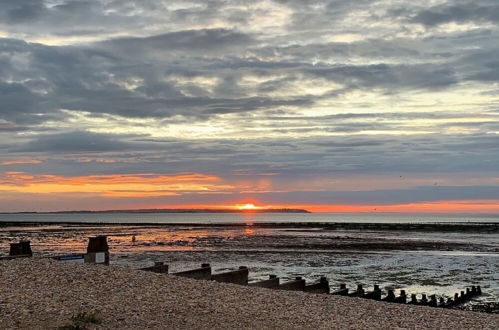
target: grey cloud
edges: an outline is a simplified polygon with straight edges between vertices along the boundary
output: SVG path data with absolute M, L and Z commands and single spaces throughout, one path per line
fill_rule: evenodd
M 203 29 L 201 30 L 191 30 L 168 33 L 149 37 L 137 38 L 121 38 L 103 42 L 104 47 L 110 47 L 115 48 L 119 51 L 144 53 L 155 50 L 169 51 L 182 50 L 194 50 L 203 52 L 217 50 L 224 52 L 228 48 L 245 46 L 254 42 L 252 38 L 246 34 L 225 29 Z
M 0 26 L 5 33 L 31 37 L 84 36 L 100 36 L 99 42 L 61 46 L 50 46 L 11 39 L 0 39 L 0 131 L 19 129 L 37 131 L 39 139 L 27 142 L 25 137 L 12 136 L 10 153 L 95 153 L 139 160 L 116 165 L 96 164 L 87 171 L 158 171 L 166 169 L 173 172 L 187 169 L 225 174 L 245 167 L 264 172 L 276 169 L 291 178 L 301 173 L 386 173 L 398 171 L 425 173 L 456 173 L 460 171 L 495 171 L 498 166 L 496 135 L 486 133 L 497 129 L 492 116 L 483 123 L 465 123 L 471 118 L 463 111 L 459 114 L 450 110 L 431 112 L 398 112 L 398 106 L 415 106 L 404 98 L 419 93 L 419 101 L 432 96 L 431 91 L 468 84 L 477 94 L 485 88 L 476 82 L 497 82 L 497 30 L 484 28 L 443 34 L 428 29 L 424 38 L 414 33 L 405 38 L 400 35 L 415 26 L 402 26 L 392 19 L 378 31 L 369 27 L 375 18 L 366 16 L 354 23 L 356 29 L 349 31 L 344 26 L 356 12 L 384 12 L 392 4 L 373 1 L 278 1 L 294 11 L 289 24 L 274 29 L 258 30 L 258 26 L 244 27 L 252 22 L 249 16 L 240 26 L 237 21 L 241 16 L 239 9 L 229 14 L 231 2 L 208 1 L 188 8 L 166 9 L 164 1 L 115 1 L 60 1 L 58 6 L 48 7 L 43 1 L 0 1 Z M 43 122 L 66 119 L 60 108 L 72 111 L 87 111 L 94 118 L 116 115 L 129 126 L 126 118 L 154 118 L 165 126 L 171 123 L 223 122 L 242 135 L 240 141 L 216 140 L 204 141 L 148 140 L 148 136 L 137 137 L 71 132 L 55 128 L 43 132 Z M 444 124 L 433 123 L 429 129 L 435 131 L 451 127 L 473 129 L 471 134 L 383 135 L 364 136 L 361 132 L 367 130 L 400 132 L 417 129 L 410 120 L 443 120 Z M 453 15 L 455 21 L 493 22 L 494 2 L 481 1 L 470 7 L 469 14 Z M 301 91 L 285 95 L 287 87 L 311 80 L 326 86 L 345 85 L 322 95 L 311 95 Z M 450 7 L 464 7 L 468 0 L 427 9 L 445 16 L 435 19 L 418 17 L 424 25 L 434 26 L 452 18 Z M 316 37 L 345 33 L 361 33 L 369 28 L 374 37 L 356 42 L 328 42 Z M 259 130 L 277 136 L 299 134 L 300 138 L 273 138 L 254 140 L 244 135 Z M 372 101 L 350 100 L 345 96 L 359 90 L 372 94 Z M 333 115 L 312 117 L 304 114 L 322 101 L 321 110 Z M 422 9 L 409 6 L 398 17 L 416 17 Z M 247 76 L 265 79 L 248 86 L 241 83 Z M 479 112 L 485 104 L 469 104 L 465 112 Z M 478 7 L 491 9 L 482 21 L 477 17 Z M 62 172 L 77 171 L 68 163 L 58 165 Z M 195 81 L 206 78 L 214 80 L 208 87 Z M 326 136 L 332 133 L 356 134 L 354 138 L 346 136 Z M 385 106 L 392 107 L 389 113 L 378 113 Z M 128 36 L 110 39 L 116 33 Z M 210 30 L 209 26 L 225 26 Z
M 6 20 L 9 24 L 17 24 L 38 19 L 41 16 L 45 13 L 47 9 L 42 1 L 38 0 L 19 0 L 15 1 L 3 0 L 0 3 L 0 19 Z
M 18 83 L 5 83 L 0 80 L 0 93 L 1 97 L 0 110 L 0 118 L 14 123 L 19 122 L 26 124 L 35 124 L 54 119 L 60 118 L 56 110 L 53 109 L 53 105 L 51 102 L 40 95 L 32 92 L 25 85 Z
M 471 22 L 469 21 L 482 22 L 499 23 L 499 6 L 496 1 L 480 0 L 482 1 L 457 1 L 457 3 L 448 3 L 432 7 L 421 11 L 410 18 L 410 22 L 419 23 L 431 27 L 450 22 Z
M 141 159 L 136 162 L 128 162 L 120 167 L 102 164 L 100 169 L 105 170 L 108 166 L 115 171 L 119 169 L 126 173 L 144 170 L 152 172 L 179 171 L 222 173 L 229 173 L 236 170 L 250 168 L 258 172 L 269 172 L 278 168 L 281 175 L 298 176 L 307 173 L 315 175 L 338 173 L 456 173 L 474 171 L 495 171 L 499 165 L 499 147 L 498 138 L 493 135 L 443 136 L 435 135 L 413 137 L 402 140 L 392 136 L 321 137 L 296 139 L 218 140 L 188 141 L 176 140 L 150 140 L 144 137 L 94 134 L 75 132 L 58 135 L 41 136 L 36 140 L 27 142 L 18 148 L 16 152 L 79 153 L 98 151 L 118 159 Z
M 91 152 L 124 151 L 134 148 L 132 144 L 120 140 L 109 135 L 84 132 L 77 132 L 72 132 L 56 134 L 42 135 L 31 140 L 18 148 L 14 149 L 17 152 L 38 152 L 42 153 L 46 152 L 55 153 L 74 153 Z
M 359 66 L 338 66 L 330 68 L 326 68 L 308 69 L 309 73 L 332 80 L 345 83 L 351 87 L 363 87 L 374 88 L 378 87 L 397 88 L 412 88 L 431 89 L 447 87 L 456 84 L 458 81 L 454 71 L 450 66 L 438 66 L 429 64 L 423 65 L 395 65 L 377 64 L 379 65 Z

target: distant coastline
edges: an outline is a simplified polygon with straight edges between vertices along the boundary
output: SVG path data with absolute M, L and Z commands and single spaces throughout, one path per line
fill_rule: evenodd
M 279 208 L 281 209 L 273 208 L 263 208 L 261 209 L 250 209 L 252 210 L 244 209 L 143 209 L 121 210 L 102 210 L 96 211 L 84 210 L 64 211 L 42 212 L 0 212 L 0 214 L 98 214 L 121 213 L 312 213 L 305 209 Z

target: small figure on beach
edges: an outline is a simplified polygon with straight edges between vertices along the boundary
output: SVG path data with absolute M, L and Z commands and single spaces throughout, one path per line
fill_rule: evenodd
M 132 235 L 132 244 L 135 244 L 136 240 L 136 235 Z

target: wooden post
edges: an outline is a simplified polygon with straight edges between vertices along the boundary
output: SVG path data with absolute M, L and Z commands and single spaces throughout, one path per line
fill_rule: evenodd
M 163 262 L 155 262 L 153 266 L 142 268 L 140 270 L 153 272 L 155 273 L 159 273 L 168 274 L 169 266 L 164 264 Z
M 195 279 L 206 280 L 211 280 L 212 275 L 211 274 L 211 266 L 208 264 L 203 264 L 202 263 L 201 268 L 195 269 L 179 272 L 172 274 L 174 275 L 191 278 Z
M 424 306 L 428 305 L 428 300 L 426 294 L 422 294 L 422 297 L 420 301 L 419 300 L 419 304 Z
M 388 290 L 387 292 L 387 296 L 383 299 L 382 300 L 386 302 L 395 302 L 395 298 L 396 298 L 393 290 Z
M 454 295 L 453 304 L 455 305 L 460 303 L 460 298 L 458 293 L 455 293 Z
M 10 243 L 9 257 L 10 256 L 17 256 L 22 255 L 21 251 L 21 247 L 20 243 Z
M 275 275 L 270 275 L 268 280 L 265 280 L 248 284 L 250 286 L 261 287 L 273 289 L 277 289 L 279 285 L 279 278 Z
M 374 285 L 374 287 L 373 291 L 369 292 L 367 292 L 364 296 L 364 298 L 378 300 L 382 299 L 381 298 L 381 296 L 382 292 L 379 286 L 380 285 Z
M 90 237 L 87 248 L 87 253 L 85 257 L 85 263 L 93 263 L 109 265 L 109 248 L 107 242 L 107 236 L 100 236 Z
M 325 293 L 329 294 L 330 292 L 329 283 L 326 277 L 322 276 L 317 284 L 306 285 L 304 289 L 305 292 L 314 293 Z
M 400 290 L 400 294 L 399 296 L 395 298 L 394 302 L 399 303 L 405 304 L 407 302 L 407 298 L 406 291 L 404 290 Z
M 362 284 L 358 284 L 357 289 L 357 290 L 349 294 L 348 295 L 352 297 L 363 297 L 365 293 L 365 289 L 364 291 Z
M 428 304 L 428 306 L 433 307 L 437 307 L 438 303 L 437 304 L 437 299 L 435 294 L 431 294 L 433 295 L 430 295 L 430 300 Z
M 30 241 L 20 241 L 21 249 L 21 251 L 23 255 L 32 256 L 32 252 L 30 244 Z
M 21 241 L 18 243 L 10 243 L 9 257 L 10 256 L 21 256 L 30 257 L 32 256 L 32 252 L 30 244 L 30 241 Z
M 348 295 L 348 289 L 344 283 L 341 283 L 340 285 L 340 289 L 332 292 L 331 294 L 335 295 L 339 295 L 346 296 Z
M 248 284 L 248 279 L 249 271 L 247 267 L 245 266 L 241 266 L 240 265 L 239 270 L 227 272 L 225 273 L 216 274 L 212 275 L 211 280 L 219 282 L 246 285 Z
M 278 288 L 280 290 L 289 290 L 300 291 L 304 291 L 305 285 L 305 280 L 300 277 L 296 277 L 295 280 L 280 284 Z

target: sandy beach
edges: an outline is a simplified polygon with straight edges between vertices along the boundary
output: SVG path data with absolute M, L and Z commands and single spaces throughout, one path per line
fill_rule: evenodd
M 3 329 L 54 329 L 69 323 L 72 316 L 80 312 L 96 312 L 101 323 L 88 328 L 109 329 L 196 329 L 204 328 L 223 329 L 233 328 L 262 329 L 424 329 L 430 328 L 445 329 L 498 329 L 499 315 L 385 303 L 356 298 L 273 290 L 194 280 L 168 275 L 158 274 L 112 266 L 64 263 L 46 259 L 33 259 L 0 261 L 0 323 Z

